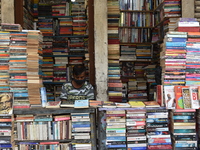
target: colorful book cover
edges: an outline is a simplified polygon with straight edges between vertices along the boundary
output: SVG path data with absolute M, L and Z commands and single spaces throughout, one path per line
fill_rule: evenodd
M 13 93 L 9 92 L 5 92 L 7 93 L 0 93 L 0 103 L 1 101 L 0 110 L 0 114 L 12 114 L 13 110 Z
M 193 109 L 199 109 L 199 105 L 198 92 L 198 87 L 194 86 L 190 86 L 189 89 L 190 91 L 191 105 Z
M 182 88 L 183 101 L 184 105 L 184 109 L 191 109 L 192 108 L 190 94 L 190 89 L 188 88 Z
M 175 105 L 176 105 L 175 101 L 175 97 L 174 86 L 164 86 L 164 91 L 165 105 L 167 109 L 175 109 Z
M 75 108 L 88 108 L 89 106 L 89 100 L 75 100 L 74 107 Z
M 183 87 L 187 88 L 189 86 L 174 86 L 175 95 L 176 109 L 184 109 L 183 99 L 182 94 L 182 89 Z

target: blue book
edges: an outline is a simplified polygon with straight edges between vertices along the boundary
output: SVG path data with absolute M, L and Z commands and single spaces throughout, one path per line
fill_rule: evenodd
M 88 99 L 86 100 L 75 100 L 74 107 L 75 108 L 88 108 L 89 106 L 89 100 Z
M 126 141 L 126 136 L 109 136 L 111 137 L 106 137 L 106 140 L 111 141 Z
M 74 128 L 79 127 L 90 127 L 90 124 L 72 124 L 73 129 Z
M 42 107 L 46 107 L 47 102 L 47 98 L 46 87 L 41 87 L 40 89 L 41 97 Z
M 173 119 L 176 119 L 174 120 L 179 119 L 194 119 L 196 117 L 194 115 L 188 116 L 183 116 L 179 115 L 181 116 L 173 116 Z
M 168 123 L 168 119 L 166 118 L 146 118 L 146 122 L 149 123 Z
M 195 133 L 196 131 L 196 129 L 174 129 L 174 133 Z
M 185 47 L 186 46 L 186 42 L 166 42 L 166 46 L 179 47 Z
M 120 144 L 118 145 L 107 145 L 107 148 L 126 148 L 126 144 Z

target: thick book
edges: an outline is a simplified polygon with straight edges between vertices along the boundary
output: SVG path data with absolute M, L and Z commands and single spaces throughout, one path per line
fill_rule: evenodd
M 64 100 L 66 101 L 61 101 L 60 107 L 74 107 L 74 105 L 75 101 L 71 100 Z
M 146 107 L 160 107 L 159 103 L 155 101 L 145 101 L 144 103 Z

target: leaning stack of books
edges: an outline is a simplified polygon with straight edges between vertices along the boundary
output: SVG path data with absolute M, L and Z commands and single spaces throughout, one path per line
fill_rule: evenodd
M 168 110 L 161 107 L 160 108 L 154 109 L 147 109 L 146 127 L 147 132 L 148 144 L 148 149 L 161 149 L 159 150 L 166 149 L 172 149 L 171 135 L 170 134 L 168 124 Z
M 107 149 L 114 149 L 119 148 L 125 150 L 126 150 L 126 114 L 125 110 L 109 110 L 107 111 L 106 112 L 106 124 L 107 122 L 106 129 L 106 145 Z
M 197 142 L 196 123 L 196 110 L 194 109 L 175 109 L 171 111 L 170 110 L 171 126 L 170 124 L 171 129 L 170 130 L 172 133 L 173 146 L 176 150 L 191 149 L 197 149 Z
M 146 130 L 146 109 L 139 109 L 135 108 L 137 109 L 127 110 L 126 113 L 126 117 L 127 139 L 127 145 L 128 149 L 133 150 L 137 148 L 140 149 L 147 149 L 147 145 Z

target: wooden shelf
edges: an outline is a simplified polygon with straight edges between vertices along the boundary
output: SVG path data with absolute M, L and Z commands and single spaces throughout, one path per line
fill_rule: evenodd
M 180 16 L 176 16 L 178 17 L 164 17 L 160 22 L 156 24 L 153 28 L 155 28 L 161 25 L 162 25 L 163 22 L 170 18 L 180 18 Z
M 154 12 L 157 11 L 164 5 L 164 0 L 163 1 L 163 2 L 160 3 L 154 10 Z

